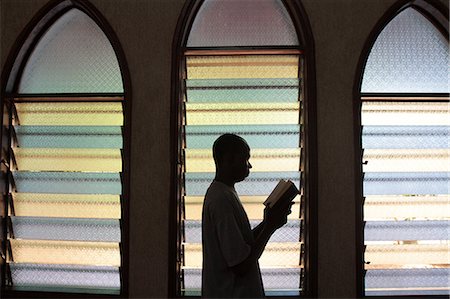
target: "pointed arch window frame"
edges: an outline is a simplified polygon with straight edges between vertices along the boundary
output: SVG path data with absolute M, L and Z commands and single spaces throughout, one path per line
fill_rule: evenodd
M 125 56 L 119 40 L 113 29 L 106 19 L 95 6 L 88 1 L 80 0 L 52 0 L 39 10 L 27 24 L 15 41 L 7 57 L 1 76 L 0 102 L 1 112 L 0 117 L 3 127 L 10 117 L 7 112 L 7 99 L 18 99 L 24 102 L 30 102 L 39 101 L 45 98 L 47 102 L 64 102 L 63 97 L 71 102 L 84 101 L 89 101 L 88 97 L 97 97 L 102 102 L 115 102 L 118 97 L 123 98 L 122 104 L 123 114 L 123 125 L 122 134 L 123 138 L 121 184 L 122 184 L 120 228 L 121 232 L 120 251 L 120 282 L 121 286 L 119 294 L 109 294 L 99 293 L 94 290 L 90 292 L 64 292 L 63 287 L 61 291 L 35 290 L 15 290 L 7 288 L 6 283 L 8 271 L 4 255 L 8 249 L 6 238 L 8 233 L 8 209 L 10 205 L 8 196 L 2 196 L 0 202 L 1 230 L 0 234 L 1 244 L 1 254 L 0 258 L 1 276 L 0 297 L 29 298 L 39 297 L 56 298 L 72 297 L 87 298 L 127 298 L 129 293 L 129 210 L 130 186 L 130 154 L 131 132 L 131 80 Z M 117 93 L 57 93 L 21 94 L 17 92 L 27 62 L 41 38 L 58 19 L 72 9 L 78 9 L 89 17 L 103 32 L 111 45 L 118 62 L 123 85 L 123 92 Z M 9 144 L 8 137 L 8 132 L 3 129 L 0 133 L 0 145 Z M 8 177 L 2 177 L 2 185 L 10 184 Z M 1 163 L 2 171 L 4 173 L 4 164 Z
M 182 146 L 183 110 L 181 106 L 185 88 L 184 83 L 186 66 L 184 57 L 194 52 L 198 54 L 237 54 L 246 54 L 257 49 L 262 54 L 285 54 L 293 51 L 304 55 L 304 74 L 306 79 L 303 85 L 304 91 L 304 116 L 305 136 L 304 147 L 308 157 L 305 161 L 304 170 L 307 179 L 305 185 L 305 202 L 304 213 L 307 229 L 304 236 L 306 246 L 305 250 L 309 254 L 304 262 L 305 266 L 306 278 L 304 282 L 304 297 L 316 297 L 318 293 L 317 270 L 317 208 L 317 144 L 315 64 L 315 49 L 311 26 L 305 10 L 299 1 L 291 0 L 281 0 L 291 19 L 301 46 L 215 47 L 187 47 L 187 41 L 193 24 L 199 10 L 204 1 L 187 0 L 179 17 L 172 44 L 171 110 L 171 125 L 170 130 L 171 142 L 170 146 L 171 152 L 171 184 L 169 230 L 170 235 L 169 242 L 169 276 L 168 291 L 169 297 L 178 297 L 182 296 L 179 283 L 181 272 L 178 253 L 182 242 L 179 228 L 182 221 L 180 211 L 180 186 L 179 182 L 183 172 L 181 168 L 183 164 Z
M 449 41 L 449 14 L 448 7 L 437 1 L 413 0 L 397 0 L 383 15 L 375 25 L 367 38 L 360 56 L 356 69 L 354 82 L 353 95 L 354 135 L 354 147 L 355 153 L 361 153 L 355 156 L 354 168 L 355 172 L 355 193 L 356 197 L 355 206 L 355 226 L 356 232 L 355 237 L 356 247 L 356 275 L 355 286 L 357 297 L 364 298 L 409 298 L 416 295 L 399 295 L 369 296 L 365 294 L 365 273 L 366 275 L 364 254 L 366 247 L 364 243 L 364 233 L 365 223 L 363 213 L 365 198 L 363 194 L 363 182 L 364 174 L 363 169 L 362 124 L 361 120 L 362 102 L 376 100 L 377 98 L 397 102 L 401 101 L 405 99 L 416 102 L 442 102 L 449 103 L 449 93 L 395 93 L 361 92 L 365 67 L 371 51 L 379 35 L 390 22 L 400 13 L 406 9 L 411 8 L 417 11 L 423 16 Z M 426 297 L 435 298 L 441 298 L 446 295 L 426 295 Z

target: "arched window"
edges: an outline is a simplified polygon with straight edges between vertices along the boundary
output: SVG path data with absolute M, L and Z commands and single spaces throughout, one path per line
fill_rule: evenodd
M 127 200 L 128 138 L 123 133 L 129 118 L 124 119 L 129 106 L 124 90 L 126 69 L 123 62 L 117 58 L 118 44 L 113 45 L 97 22 L 105 24 L 103 19 L 97 18 L 96 10 L 86 2 L 64 1 L 53 7 L 43 9 L 41 20 L 31 26 L 26 39 L 11 56 L 10 67 L 2 83 L 3 125 L 2 151 L 1 156 L 4 192 L 2 218 L 4 242 L 2 252 L 5 259 L 2 270 L 4 292 L 27 291 L 124 294 L 126 284 L 123 280 L 125 273 L 126 236 L 122 228 L 126 227 L 127 218 L 125 204 Z
M 426 9 L 432 7 L 423 1 L 414 1 L 414 5 L 408 4 L 397 9 L 395 14 L 379 33 L 368 54 L 363 73 L 360 91 L 363 159 L 363 190 L 364 250 L 365 295 L 442 295 L 449 294 L 448 278 L 450 274 L 450 265 L 448 256 L 450 215 L 449 191 L 450 181 L 449 147 L 450 127 L 449 92 L 449 55 L 448 32 Z M 440 13 L 434 9 L 435 15 Z
M 179 85 L 175 95 L 174 112 L 178 117 L 174 122 L 178 136 L 176 158 L 177 164 L 174 182 L 178 194 L 174 195 L 177 205 L 177 246 L 176 295 L 199 295 L 201 287 L 202 250 L 201 245 L 201 214 L 204 195 L 214 177 L 215 169 L 211 148 L 215 139 L 225 133 L 235 133 L 246 139 L 251 148 L 251 162 L 253 166 L 249 178 L 235 186 L 252 225 L 258 224 L 263 218 L 263 203 L 280 179 L 291 179 L 301 190 L 287 225 L 274 234 L 260 260 L 261 269 L 266 295 L 298 295 L 310 291 L 306 285 L 310 280 L 309 269 L 312 259 L 308 249 L 313 246 L 309 230 L 312 225 L 309 218 L 313 210 L 309 205 L 315 193 L 311 185 L 315 177 L 308 161 L 314 143 L 308 134 L 313 131 L 314 119 L 308 105 L 313 106 L 312 88 L 308 87 L 307 79 L 312 80 L 312 58 L 312 45 L 306 45 L 302 25 L 307 23 L 305 16 L 299 23 L 299 4 L 293 1 L 268 0 L 254 1 L 207 0 L 188 3 L 180 30 L 181 36 L 178 41 L 176 79 Z M 311 78 L 307 78 L 306 64 L 309 68 Z

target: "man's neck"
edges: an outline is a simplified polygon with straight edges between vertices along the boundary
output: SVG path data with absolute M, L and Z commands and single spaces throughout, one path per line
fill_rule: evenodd
M 225 184 L 230 187 L 234 188 L 235 181 L 231 178 L 220 173 L 216 173 L 214 180 Z

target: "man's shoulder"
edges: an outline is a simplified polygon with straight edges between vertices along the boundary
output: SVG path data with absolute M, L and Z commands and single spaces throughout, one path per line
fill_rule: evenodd
M 207 191 L 205 197 L 205 205 L 211 206 L 219 208 L 227 206 L 231 206 L 230 205 L 234 199 L 234 197 L 233 193 L 230 189 L 230 188 L 226 186 L 222 183 L 214 181 L 215 182 L 212 182 Z

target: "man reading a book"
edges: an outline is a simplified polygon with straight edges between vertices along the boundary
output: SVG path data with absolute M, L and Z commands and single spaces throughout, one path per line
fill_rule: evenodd
M 292 204 L 289 200 L 272 208 L 266 207 L 264 211 L 264 220 L 252 230 L 247 215 L 235 190 L 234 185 L 247 177 L 252 166 L 249 161 L 250 157 L 250 147 L 244 139 L 234 134 L 224 134 L 215 141 L 213 147 L 213 155 L 216 167 L 216 173 L 215 178 L 208 189 L 204 200 L 202 216 L 203 269 L 202 278 L 202 296 L 206 298 L 214 298 L 221 297 L 236 298 L 243 297 L 260 298 L 264 297 L 264 291 L 258 261 L 270 237 L 275 231 L 286 223 Z

